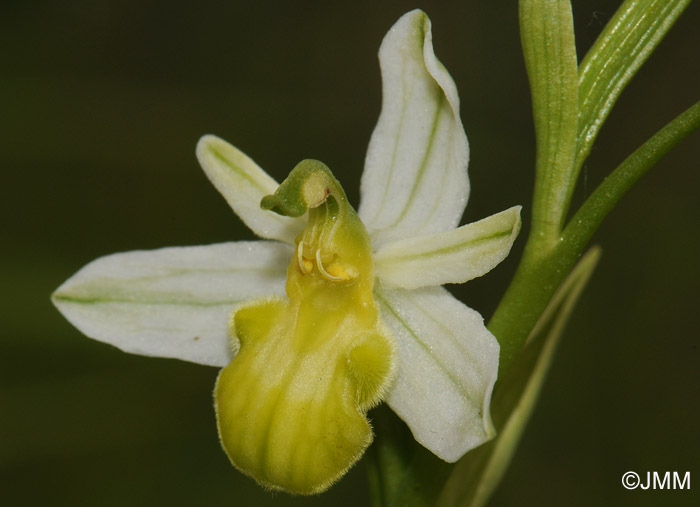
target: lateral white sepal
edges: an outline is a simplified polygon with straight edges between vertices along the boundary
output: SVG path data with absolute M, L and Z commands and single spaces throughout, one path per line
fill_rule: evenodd
M 388 404 L 408 425 L 417 441 L 446 462 L 455 462 L 468 451 L 490 439 L 495 435 L 489 412 L 491 393 L 497 377 L 499 346 L 495 338 L 485 327 L 481 316 L 457 300 L 440 286 L 410 291 L 377 287 L 374 293 L 383 319 L 396 337 L 398 348 L 399 373 L 396 383 L 387 400 Z
M 52 297 L 54 304 L 70 322 L 87 336 L 116 346 L 126 352 L 150 356 L 176 358 L 206 365 L 223 366 L 229 363 L 237 347 L 228 337 L 227 324 L 232 308 L 243 301 L 257 297 L 284 294 L 286 267 L 292 254 L 292 247 L 282 243 L 261 241 L 214 244 L 206 246 L 174 247 L 148 251 L 136 251 L 114 254 L 99 258 L 85 266 L 56 290 Z

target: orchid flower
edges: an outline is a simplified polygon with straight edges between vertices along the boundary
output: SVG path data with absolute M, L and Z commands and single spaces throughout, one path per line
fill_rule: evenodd
M 497 376 L 499 345 L 479 314 L 453 297 L 442 285 L 465 282 L 488 272 L 507 256 L 521 225 L 519 205 L 469 225 L 458 226 L 468 199 L 468 143 L 459 115 L 459 101 L 454 81 L 433 53 L 430 19 L 419 10 L 402 16 L 385 38 L 379 51 L 384 96 L 381 114 L 370 142 L 361 183 L 361 203 L 356 213 L 327 167 L 318 161 L 302 161 L 281 186 L 238 149 L 211 134 L 201 138 L 196 154 L 205 173 L 240 218 L 261 240 L 121 253 L 102 257 L 88 264 L 57 289 L 52 300 L 69 321 L 88 336 L 136 354 L 175 358 L 223 368 L 215 393 L 219 432 L 226 452 L 237 467 L 267 487 L 303 494 L 322 492 L 360 457 L 373 438 L 366 411 L 383 400 L 406 422 L 416 440 L 445 461 L 453 462 L 494 435 L 489 413 L 490 396 Z

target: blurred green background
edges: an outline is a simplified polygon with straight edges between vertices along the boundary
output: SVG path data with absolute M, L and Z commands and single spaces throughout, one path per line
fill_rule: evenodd
M 48 296 L 63 281 L 93 258 L 116 251 L 253 239 L 197 167 L 193 148 L 200 135 L 213 132 L 241 148 L 279 180 L 303 157 L 324 160 L 337 174 L 356 205 L 365 149 L 382 103 L 376 52 L 385 32 L 404 12 L 420 6 L 432 17 L 436 52 L 456 81 L 462 101 L 461 112 L 470 141 L 472 196 L 463 220 L 473 221 L 516 204 L 524 204 L 527 227 L 534 155 L 528 86 L 520 52 L 516 2 L 280 1 L 237 2 L 71 1 L 5 1 L 0 8 L 0 122 L 2 319 L 0 330 L 0 503 L 7 505 L 366 505 L 369 501 L 363 462 L 325 496 L 308 499 L 264 492 L 230 466 L 217 441 L 211 398 L 216 369 L 176 361 L 131 356 L 80 335 L 52 306 Z M 619 482 L 624 471 L 672 471 L 700 473 L 699 229 L 700 136 L 697 132 L 677 148 L 634 188 L 604 224 L 594 241 L 603 247 L 603 259 L 570 324 L 537 409 L 493 505 L 699 505 L 698 491 L 626 491 Z M 693 4 L 621 98 L 583 172 L 575 198 L 579 204 L 617 163 L 669 120 L 700 98 L 700 4 Z M 490 317 L 513 272 L 526 235 L 522 234 L 511 258 L 489 275 L 454 290 L 463 301 Z M 583 55 L 620 1 L 582 0 L 573 2 L 579 51 Z

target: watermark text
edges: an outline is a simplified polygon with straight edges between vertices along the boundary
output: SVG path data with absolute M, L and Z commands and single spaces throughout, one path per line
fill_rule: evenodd
M 665 471 L 660 473 L 656 471 L 639 474 L 632 471 L 628 471 L 622 475 L 622 485 L 629 490 L 639 489 L 646 490 L 652 489 L 657 490 L 681 490 L 685 489 L 690 490 L 690 472 Z

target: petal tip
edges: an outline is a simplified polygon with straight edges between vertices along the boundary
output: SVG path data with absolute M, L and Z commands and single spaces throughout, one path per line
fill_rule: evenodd
M 224 140 L 212 134 L 206 134 L 201 136 L 197 143 L 195 152 L 198 160 L 202 163 L 203 158 L 206 154 L 206 152 L 216 145 L 222 143 L 226 143 Z

